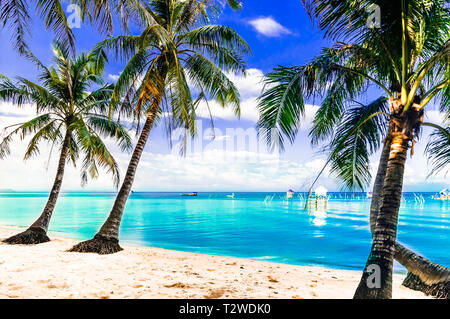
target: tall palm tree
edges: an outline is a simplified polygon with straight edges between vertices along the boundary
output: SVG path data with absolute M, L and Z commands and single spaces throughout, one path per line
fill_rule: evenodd
M 146 20 L 147 26 L 140 36 L 121 36 L 105 40 L 98 45 L 98 50 L 112 50 L 119 56 L 128 58 L 128 62 L 117 81 L 112 100 L 112 108 L 116 108 L 123 95 L 125 97 L 121 107 L 144 110 L 147 116 L 131 159 L 123 182 L 108 218 L 93 239 L 78 244 L 70 250 L 77 252 L 95 252 L 101 254 L 108 254 L 123 250 L 119 245 L 119 228 L 127 199 L 130 193 L 138 164 L 156 117 L 162 110 L 171 115 L 169 128 L 181 127 L 185 129 L 186 135 L 195 135 L 196 108 L 199 102 L 214 99 L 223 106 L 232 106 L 236 114 L 240 113 L 239 93 L 234 84 L 229 80 L 224 71 L 245 72 L 245 65 L 240 53 L 248 54 L 250 50 L 246 42 L 230 27 L 209 24 L 208 9 L 212 2 L 207 0 L 153 0 L 147 2 L 145 11 L 140 13 Z M 200 92 L 194 100 L 190 85 L 194 87 Z
M 367 121 L 379 116 L 388 116 L 389 121 L 386 139 L 388 154 L 380 201 L 381 205 L 375 223 L 372 248 L 359 286 L 355 294 L 355 298 L 390 298 L 392 294 L 392 270 L 396 241 L 397 220 L 401 197 L 404 168 L 408 149 L 412 151 L 422 125 L 424 110 L 431 100 L 440 103 L 442 111 L 449 112 L 449 91 L 450 16 L 443 0 L 428 1 L 425 6 L 422 1 L 302 1 L 309 13 L 326 35 L 337 42 L 335 46 L 323 50 L 321 54 L 306 65 L 297 67 L 280 67 L 268 76 L 267 82 L 275 86 L 266 91 L 261 98 L 259 127 L 265 132 L 276 135 L 281 142 L 284 134 L 292 141 L 295 137 L 304 109 L 304 100 L 315 94 L 323 94 L 323 101 L 314 121 L 314 126 L 310 134 L 314 145 L 332 136 L 336 125 L 350 112 L 349 105 L 370 86 L 376 86 L 383 92 L 389 103 L 388 110 L 381 108 L 383 103 L 376 103 Z M 350 159 L 363 164 L 369 157 L 360 156 L 347 158 L 335 157 L 334 170 L 354 185 L 361 186 L 367 181 L 368 173 L 358 165 L 347 165 Z M 354 145 L 375 149 L 382 144 L 378 131 L 367 137 L 362 133 L 350 134 Z M 375 4 L 380 7 L 382 15 L 380 28 L 368 28 L 367 23 L 369 8 Z M 379 266 L 381 277 L 381 289 L 367 284 L 373 264 Z M 340 170 L 343 166 L 354 171 Z M 363 113 L 370 110 L 363 108 Z
M 34 62 L 41 71 L 39 75 L 40 84 L 31 81 L 20 77 L 15 85 L 7 78 L 1 75 L 0 82 L 0 98 L 20 106 L 26 103 L 35 104 L 39 115 L 32 120 L 4 128 L 6 135 L 0 143 L 0 159 L 10 154 L 10 144 L 16 134 L 22 139 L 28 136 L 32 136 L 23 158 L 26 160 L 40 153 L 39 147 L 42 142 L 51 143 L 51 150 L 58 146 L 60 147 L 60 155 L 55 179 L 47 202 L 41 216 L 25 231 L 3 241 L 10 244 L 36 244 L 49 241 L 47 232 L 62 184 L 66 162 L 71 161 L 75 165 L 80 156 L 84 156 L 81 169 L 82 184 L 86 183 L 89 175 L 95 179 L 99 174 L 98 167 L 104 168 L 113 175 L 115 184 L 119 184 L 119 173 L 117 163 L 102 140 L 102 136 L 114 139 L 124 151 L 132 148 L 132 142 L 126 130 L 118 123 L 108 118 L 109 103 L 113 90 L 113 85 L 103 84 L 102 75 L 106 57 L 100 52 L 82 54 L 75 58 L 71 58 L 68 47 L 56 41 L 53 45 L 55 67 L 45 67 L 31 52 L 26 55 Z
M 369 157 L 376 150 L 381 148 L 381 154 L 377 172 L 374 182 L 370 210 L 370 229 L 373 235 L 382 202 L 382 193 L 391 144 L 390 140 L 386 138 L 389 122 L 389 116 L 385 103 L 387 99 L 382 97 L 368 105 L 360 104 L 348 110 L 347 114 L 337 123 L 333 137 L 326 147 L 330 155 L 322 170 L 330 164 L 332 172 L 336 173 L 346 187 L 353 188 L 356 181 L 367 186 L 370 180 L 370 168 Z M 399 242 L 395 242 L 394 258 L 410 271 L 402 285 L 415 289 L 440 298 L 448 298 L 450 294 L 450 269 L 432 262 L 407 248 Z M 445 128 L 433 123 L 423 122 L 421 126 L 428 126 L 434 128 L 435 132 L 428 136 L 428 143 L 425 150 L 431 165 L 430 171 L 434 174 L 443 171 L 448 170 L 450 162 L 450 126 Z

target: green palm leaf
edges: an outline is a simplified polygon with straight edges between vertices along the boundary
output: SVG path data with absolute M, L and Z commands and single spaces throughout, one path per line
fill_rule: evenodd
M 445 128 L 440 128 L 436 129 L 434 133 L 429 136 L 429 140 L 426 146 L 425 151 L 428 157 L 428 162 L 431 166 L 431 170 L 429 176 L 435 175 L 443 170 L 446 176 L 449 170 L 450 160 L 450 126 Z

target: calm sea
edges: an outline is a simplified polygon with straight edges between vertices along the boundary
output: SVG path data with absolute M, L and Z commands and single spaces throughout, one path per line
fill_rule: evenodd
M 183 197 L 178 193 L 133 193 L 128 201 L 121 229 L 121 242 L 134 245 L 154 246 L 183 251 L 238 257 L 300 265 L 309 265 L 348 269 L 362 269 L 370 250 L 371 241 L 368 223 L 370 200 L 360 193 L 332 193 L 326 207 L 313 208 L 310 212 L 303 210 L 304 201 L 298 193 L 288 202 L 285 193 L 235 193 L 234 199 L 227 197 L 227 193 L 199 193 L 197 197 Z M 450 202 L 431 199 L 434 193 L 404 193 L 400 214 L 398 233 L 399 241 L 439 263 L 450 266 Z M 71 237 L 78 239 L 89 239 L 94 235 L 105 219 L 113 203 L 115 193 L 65 193 L 59 198 L 50 227 L 50 235 Z M 0 194 L 0 225 L 28 226 L 40 213 L 46 201 L 47 193 L 13 192 Z M 397 264 L 396 271 L 404 270 Z

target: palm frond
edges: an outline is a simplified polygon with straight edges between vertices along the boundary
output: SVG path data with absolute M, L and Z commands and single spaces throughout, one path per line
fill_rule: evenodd
M 192 79 L 197 88 L 202 90 L 208 97 L 218 102 L 222 107 L 231 106 L 237 116 L 240 116 L 240 96 L 239 92 L 234 84 L 218 66 L 208 59 L 199 53 L 196 53 L 191 55 L 187 58 L 185 67 L 190 79 Z
M 50 142 L 60 142 L 62 138 L 62 135 L 55 125 L 57 121 L 53 120 L 41 129 L 34 134 L 28 145 L 24 156 L 24 160 L 29 159 L 34 156 L 39 155 L 40 152 L 39 147 L 39 143 L 43 140 Z
M 4 133 L 7 133 L 3 139 L 0 143 L 0 159 L 4 158 L 10 154 L 10 143 L 12 142 L 14 135 L 19 134 L 21 139 L 23 139 L 27 136 L 42 129 L 43 128 L 52 121 L 50 114 L 43 114 L 26 122 L 18 124 L 4 128 Z M 11 128 L 15 128 L 10 132 L 7 130 Z
M 273 149 L 276 145 L 283 149 L 284 147 L 284 139 L 283 135 L 288 137 L 290 142 L 294 141 L 300 126 L 300 121 L 305 112 L 305 106 L 301 89 L 302 73 L 296 68 L 290 68 L 278 67 L 272 72 L 266 75 L 265 84 L 266 89 L 259 99 L 258 108 L 260 116 L 257 126 L 260 135 L 267 140 L 268 145 Z
M 450 128 L 449 126 L 445 128 L 437 129 L 429 136 L 429 140 L 426 146 L 425 151 L 428 157 L 428 162 L 431 167 L 431 170 L 428 176 L 435 175 L 438 173 L 443 171 L 446 176 L 448 172 L 450 164 Z
M 123 126 L 105 116 L 89 116 L 87 123 L 94 131 L 103 136 L 112 138 L 118 142 L 118 144 L 122 151 L 129 151 L 133 148 L 133 143 L 131 138 L 128 133 Z
M 0 3 L 0 22 L 4 26 L 8 24 L 9 28 L 12 32 L 12 39 L 15 49 L 22 53 L 26 52 L 28 50 L 28 46 L 26 43 L 26 37 L 29 33 L 29 24 L 31 19 L 27 9 L 27 5 L 24 1 L 20 0 L 2 0 Z
M 94 131 L 89 129 L 89 126 L 81 119 L 76 120 L 78 121 L 73 122 L 71 127 L 77 135 L 77 139 L 80 150 L 85 154 L 82 165 L 81 170 L 82 185 L 86 185 L 88 173 L 93 178 L 97 178 L 99 174 L 98 169 L 98 165 L 106 169 L 108 173 L 112 173 L 114 184 L 117 188 L 120 180 L 118 165 L 106 146 L 98 135 Z M 99 123 L 94 120 L 98 128 Z
M 388 104 L 386 98 L 382 97 L 367 105 L 360 104 L 348 110 L 335 129 L 334 136 L 326 148 L 330 154 L 331 173 L 336 174 L 343 187 L 349 189 L 358 189 L 363 190 L 371 182 L 370 165 L 370 156 L 376 152 L 380 147 L 382 141 L 387 134 L 388 120 Z
M 45 27 L 53 29 L 57 38 L 64 42 L 68 43 L 73 53 L 75 50 L 75 37 L 72 30 L 70 26 L 65 12 L 62 6 L 62 2 L 58 0 L 38 0 L 36 4 L 37 8 L 40 13 L 41 17 L 44 21 Z
M 220 68 L 235 72 L 242 72 L 245 68 L 245 64 L 242 58 L 243 55 L 251 55 L 251 49 L 244 39 L 237 34 L 232 28 L 219 25 L 206 25 L 188 32 L 180 37 L 182 41 L 198 53 L 207 54 L 213 58 Z

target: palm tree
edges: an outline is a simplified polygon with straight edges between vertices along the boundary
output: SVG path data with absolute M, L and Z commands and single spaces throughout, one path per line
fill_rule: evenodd
M 366 121 L 359 123 L 361 130 L 350 130 L 344 139 L 349 145 L 367 150 L 351 157 L 331 156 L 334 161 L 332 169 L 351 186 L 363 186 L 370 178 L 363 165 L 369 158 L 363 155 L 374 151 L 382 145 L 381 130 L 362 132 L 362 125 L 377 121 L 386 131 L 385 145 L 387 161 L 385 171 L 381 170 L 382 189 L 378 204 L 374 203 L 373 208 L 378 211 L 374 228 L 372 248 L 359 286 L 355 294 L 355 298 L 390 298 L 392 294 L 392 270 L 396 241 L 397 220 L 401 197 L 404 168 L 408 149 L 412 151 L 422 125 L 424 110 L 431 100 L 440 103 L 442 112 L 449 112 L 449 85 L 450 19 L 449 10 L 445 8 L 445 1 L 427 1 L 427 6 L 421 1 L 303 1 L 307 11 L 329 38 L 338 41 L 335 46 L 323 50 L 321 55 L 315 58 L 307 65 L 296 67 L 280 67 L 268 76 L 267 82 L 273 86 L 261 96 L 259 126 L 263 133 L 275 135 L 282 142 L 283 134 L 292 141 L 295 137 L 304 109 L 304 100 L 316 94 L 323 94 L 323 100 L 314 120 L 314 126 L 310 134 L 314 145 L 330 138 L 336 142 L 330 145 L 339 146 L 335 153 L 349 154 L 338 134 L 333 134 L 336 127 L 345 117 L 353 112 L 358 116 L 366 114 Z M 389 104 L 389 109 L 379 102 L 360 109 L 351 109 L 352 101 L 366 91 L 369 86 L 376 86 L 383 92 Z M 374 3 L 380 7 L 382 15 L 380 28 L 367 28 L 367 11 Z M 379 266 L 381 277 L 381 289 L 367 284 L 373 264 Z M 390 120 L 388 125 L 383 125 L 377 117 L 386 117 Z
M 238 116 L 240 111 L 239 92 L 223 71 L 245 72 L 245 65 L 240 54 L 250 52 L 247 43 L 230 27 L 208 24 L 208 7 L 212 1 L 204 0 L 200 1 L 196 0 L 181 1 L 177 0 L 152 0 L 147 3 L 146 10 L 140 13 L 145 19 L 147 26 L 140 36 L 121 36 L 105 40 L 98 45 L 99 50 L 113 50 L 116 54 L 129 59 L 116 84 L 112 99 L 112 108 L 115 109 L 124 94 L 125 98 L 122 107 L 145 111 L 147 116 L 131 159 L 123 182 L 108 218 L 93 239 L 78 244 L 70 250 L 77 252 L 95 252 L 101 254 L 108 254 L 123 250 L 119 245 L 119 228 L 127 199 L 130 193 L 138 164 L 156 117 L 164 110 L 166 114 L 171 114 L 169 128 L 181 127 L 185 129 L 186 134 L 195 135 L 196 108 L 199 102 L 214 99 L 224 107 L 228 105 L 233 107 Z M 189 83 L 200 92 L 194 100 Z
M 347 187 L 352 188 L 357 180 L 362 185 L 367 185 L 370 180 L 370 167 L 369 158 L 371 154 L 382 146 L 381 154 L 377 173 L 374 182 L 372 199 L 370 209 L 370 229 L 373 235 L 382 202 L 382 193 L 391 144 L 390 140 L 385 138 L 388 130 L 389 118 L 387 111 L 386 98 L 382 97 L 368 105 L 360 104 L 348 110 L 347 114 L 337 124 L 334 135 L 326 148 L 330 151 L 330 155 L 323 169 L 330 164 L 332 172 L 336 173 Z M 450 294 L 450 269 L 432 262 L 407 248 L 397 241 L 395 245 L 394 258 L 410 271 L 403 283 L 404 286 L 441 298 L 448 298 Z M 431 172 L 435 174 L 446 169 L 450 161 L 450 127 L 444 128 L 432 123 L 423 122 L 421 126 L 428 126 L 434 128 L 435 132 L 430 135 L 426 150 L 431 166 Z
M 100 167 L 104 168 L 114 176 L 115 185 L 119 183 L 118 165 L 102 140 L 102 136 L 115 139 L 123 150 L 131 149 L 133 143 L 126 130 L 118 123 L 108 118 L 108 108 L 113 89 L 113 85 L 103 84 L 102 75 L 106 56 L 100 52 L 82 54 L 75 58 L 71 58 L 68 47 L 58 42 L 54 42 L 53 46 L 55 67 L 45 67 L 32 53 L 25 53 L 35 63 L 40 70 L 39 79 L 41 84 L 35 83 L 24 78 L 18 78 L 16 85 L 7 78 L 1 75 L 0 84 L 0 98 L 20 106 L 26 103 L 36 104 L 38 116 L 29 121 L 4 128 L 6 135 L 0 143 L 0 159 L 10 154 L 10 144 L 16 134 L 22 139 L 28 136 L 32 136 L 25 153 L 25 160 L 39 154 L 39 145 L 43 142 L 51 143 L 51 149 L 58 146 L 61 148 L 57 171 L 48 200 L 41 215 L 26 231 L 4 240 L 8 244 L 36 244 L 49 241 L 47 233 L 51 217 L 55 207 L 62 183 L 66 162 L 71 161 L 75 165 L 80 155 L 84 156 L 81 169 L 82 184 L 86 183 L 89 175 L 94 178 L 98 176 Z M 90 92 L 94 85 L 98 87 Z

